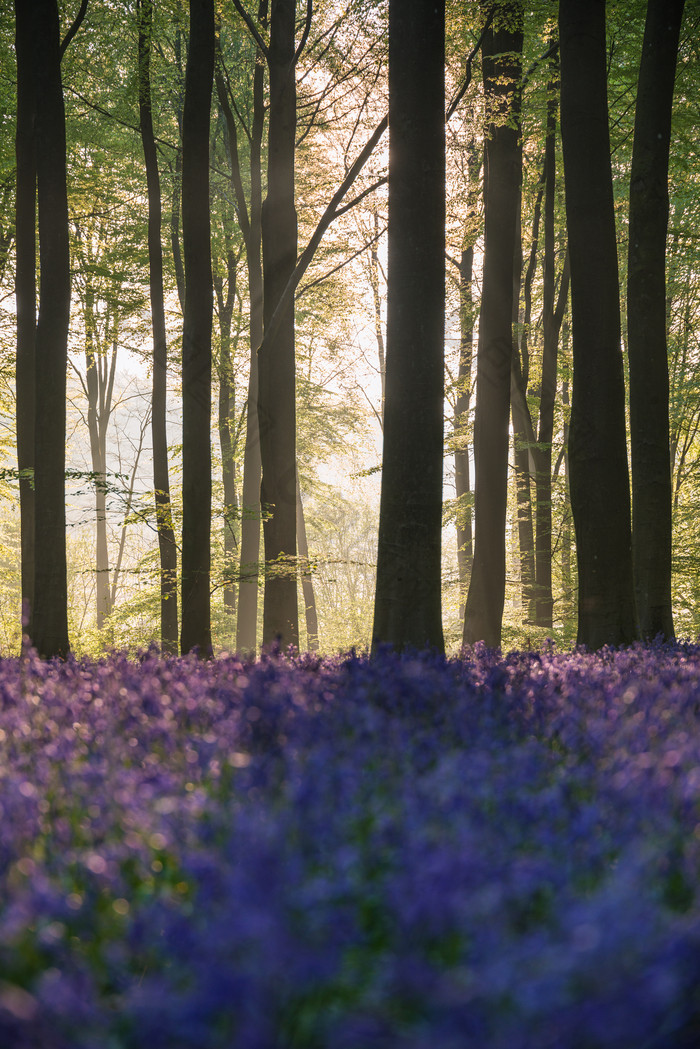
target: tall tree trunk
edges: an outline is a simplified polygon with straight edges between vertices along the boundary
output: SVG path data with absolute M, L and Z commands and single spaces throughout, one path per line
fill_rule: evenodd
M 228 616 L 234 616 L 236 608 L 236 568 L 237 552 L 236 523 L 238 516 L 238 508 L 235 479 L 236 475 L 234 434 L 235 394 L 231 356 L 231 334 L 233 310 L 236 294 L 236 272 L 237 260 L 225 234 L 227 281 L 226 294 L 221 274 L 214 274 L 214 280 L 220 335 L 218 418 L 218 431 L 222 462 L 224 563 L 223 568 L 224 581 L 223 594 L 224 609 Z M 229 627 L 233 632 L 233 619 Z
M 553 621 L 552 561 L 552 445 L 553 441 L 559 335 L 568 296 L 569 276 L 568 251 L 565 257 L 561 278 L 558 298 L 555 302 L 555 196 L 556 174 L 556 129 L 559 79 L 557 57 L 550 58 L 550 74 L 548 90 L 544 175 L 544 246 L 543 269 L 543 351 L 537 443 L 535 454 L 536 518 L 536 600 L 535 621 L 538 626 L 552 629 Z
M 16 374 L 16 416 L 20 503 L 21 541 L 21 593 L 24 615 L 28 614 L 33 600 L 34 576 L 34 482 L 32 474 L 34 468 L 36 285 L 36 167 L 34 130 L 35 110 L 34 35 L 33 6 L 24 0 L 15 0 L 16 31 L 15 42 L 17 60 L 16 193 L 15 239 L 16 245 L 15 291 L 17 314 Z
M 210 233 L 209 190 L 209 130 L 215 47 L 214 0 L 190 0 L 190 33 L 187 63 L 183 120 L 183 164 L 182 187 L 183 250 L 185 275 L 185 304 L 183 334 L 183 490 L 181 650 L 184 654 L 196 648 L 201 658 L 211 655 L 210 574 L 211 503 L 211 451 L 210 436 L 212 359 L 211 352 L 213 297 Z
M 453 432 L 455 443 L 454 459 L 456 500 L 457 506 L 456 521 L 460 619 L 463 618 L 473 557 L 473 541 L 469 449 L 467 439 L 471 392 L 471 380 L 473 349 L 473 312 L 474 308 L 472 288 L 474 248 L 470 245 L 462 250 L 459 269 L 460 279 L 460 353 L 454 413 Z
M 265 560 L 263 623 L 263 644 L 279 641 L 283 647 L 299 647 L 296 556 L 296 438 L 294 297 L 290 297 L 273 338 L 265 339 L 258 353 L 258 415 L 262 471 L 261 498 Z M 267 328 L 295 267 L 297 254 L 297 219 L 295 205 L 295 143 L 296 121 L 295 42 L 296 0 L 272 0 L 268 57 L 270 92 L 268 123 L 268 190 L 262 211 L 262 236 L 264 295 L 264 324 Z
M 648 640 L 659 634 L 669 638 L 674 637 L 671 590 L 672 514 L 671 469 L 669 446 L 669 387 L 666 308 L 665 257 L 669 206 L 668 166 L 675 73 L 684 0 L 649 0 L 638 85 L 630 189 L 629 250 L 627 296 L 631 452 L 633 488 L 633 556 L 636 602 L 642 636 Z
M 162 215 L 162 199 L 152 115 L 150 72 L 153 0 L 139 0 L 137 5 L 139 62 L 139 106 L 140 126 L 146 171 L 148 199 L 148 229 L 149 281 L 153 342 L 153 362 L 151 427 L 153 450 L 153 476 L 160 565 L 160 618 L 162 651 L 167 654 L 177 654 L 178 643 L 177 550 L 171 509 L 167 438 L 167 345 L 164 304 L 163 273 L 163 256 L 161 235 Z
M 36 152 L 40 264 L 39 309 L 35 340 L 36 381 L 35 390 L 35 571 L 30 636 L 41 657 L 65 656 L 68 651 L 65 485 L 66 389 L 67 347 L 71 292 L 66 175 L 65 112 L 60 70 L 59 18 L 56 0 L 32 0 L 36 111 Z
M 519 109 L 517 94 L 521 67 L 523 10 L 521 0 L 501 0 L 483 43 L 483 78 L 490 121 L 485 146 L 485 242 L 479 339 L 477 355 L 477 382 L 475 428 L 475 553 L 465 615 L 463 642 L 468 645 L 480 640 L 493 647 L 500 646 L 505 591 L 506 561 L 505 539 L 512 346 L 513 264 L 522 167 L 519 129 L 513 119 Z
M 265 117 L 264 82 L 265 58 L 259 50 L 253 75 L 253 113 L 250 136 L 250 203 L 248 208 L 243 194 L 233 115 L 228 113 L 223 80 L 217 80 L 219 99 L 226 116 L 232 171 L 232 183 L 238 206 L 239 220 L 245 241 L 249 296 L 249 331 L 250 355 L 246 413 L 246 430 L 241 501 L 242 505 L 239 574 L 238 610 L 236 629 L 236 650 L 242 653 L 254 653 L 257 645 L 258 585 L 260 566 L 260 542 L 261 524 L 260 501 L 261 465 L 258 413 L 258 350 L 263 338 L 263 293 L 261 212 L 262 208 L 262 167 L 261 156 Z M 268 0 L 260 0 L 258 8 L 258 22 L 263 27 L 267 26 Z
M 309 563 L 309 554 L 304 512 L 298 474 L 297 470 L 296 481 L 297 542 L 304 604 L 307 639 L 307 648 L 311 651 L 317 651 L 319 647 L 319 635 L 317 609 L 312 576 Z
M 441 538 L 443 446 L 445 266 L 445 180 L 444 5 L 415 0 L 389 0 L 389 189 L 387 330 L 384 440 L 373 644 L 388 643 L 400 650 L 406 646 L 444 648 L 441 612 Z
M 561 113 L 567 220 L 571 273 L 573 340 L 573 385 L 569 456 L 571 498 L 576 536 L 578 571 L 578 642 L 592 648 L 630 643 L 637 636 L 632 569 L 629 477 L 625 425 L 625 393 L 621 350 L 619 292 L 606 85 L 605 0 L 560 0 L 559 19 L 561 62 Z

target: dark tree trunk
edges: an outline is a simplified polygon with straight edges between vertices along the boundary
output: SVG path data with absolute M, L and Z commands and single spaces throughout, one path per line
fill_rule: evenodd
M 571 498 L 576 536 L 578 571 L 578 642 L 592 648 L 630 643 L 637 637 L 632 568 L 629 476 L 625 427 L 625 393 L 620 338 L 619 291 L 606 88 L 605 0 L 560 0 L 559 17 L 561 64 L 561 117 L 571 278 L 574 370 L 569 455 Z
M 441 614 L 441 532 L 443 453 L 445 246 L 445 172 L 444 5 L 415 0 L 389 0 L 389 195 L 387 331 L 383 458 L 373 644 L 388 643 L 400 650 L 406 646 L 444 648 Z
M 290 297 L 273 337 L 265 339 L 258 353 L 258 416 L 262 470 L 261 497 L 265 559 L 265 582 L 263 616 L 263 644 L 279 641 L 281 645 L 299 647 L 296 556 L 296 443 L 294 299 Z M 262 242 L 264 285 L 264 323 L 266 330 L 295 267 L 297 255 L 297 219 L 295 205 L 295 143 L 296 121 L 295 40 L 296 0 L 272 0 L 268 60 L 270 85 L 267 195 L 262 211 Z
M 21 527 L 21 592 L 24 615 L 28 614 L 33 600 L 34 572 L 34 485 L 32 473 L 34 466 L 35 386 L 36 276 L 36 170 L 34 124 L 35 119 L 34 82 L 34 37 L 33 6 L 24 0 L 15 0 L 17 73 L 16 178 L 16 207 L 15 226 L 16 256 L 15 289 L 17 316 L 16 373 L 16 415 Z
M 211 96 L 214 68 L 215 37 L 213 0 L 190 0 L 190 36 L 187 62 L 183 119 L 183 162 L 182 185 L 183 248 L 185 279 L 185 303 L 183 337 L 183 494 L 181 650 L 184 654 L 196 648 L 202 658 L 211 655 L 210 588 L 211 489 L 211 350 L 213 299 L 210 234 L 209 185 L 209 133 Z
M 223 80 L 218 81 L 219 99 L 226 117 L 232 170 L 232 183 L 238 206 L 239 220 L 245 243 L 249 294 L 249 325 L 250 359 L 246 414 L 246 433 L 243 468 L 240 558 L 236 648 L 240 653 L 254 653 L 257 645 L 258 585 L 260 566 L 260 537 L 261 527 L 260 502 L 261 465 L 258 417 L 258 350 L 263 338 L 263 282 L 261 249 L 262 172 L 261 155 L 265 116 L 264 87 L 264 56 L 258 52 L 253 77 L 253 114 L 250 138 L 250 202 L 248 210 L 243 192 L 233 115 L 228 106 Z M 257 21 L 263 26 L 267 25 L 268 1 L 260 0 Z
M 633 556 L 636 599 L 641 635 L 648 640 L 659 634 L 671 639 L 674 635 L 671 592 L 672 517 L 671 468 L 669 445 L 669 387 L 666 315 L 665 255 L 669 205 L 668 188 L 668 165 L 675 71 L 684 0 L 649 0 L 638 85 L 630 189 L 629 249 L 627 296 L 631 450 L 633 489 Z
M 305 520 L 298 475 L 297 472 L 296 485 L 297 534 L 299 562 L 304 602 L 305 620 L 307 639 L 307 648 L 311 651 L 317 651 L 319 647 L 319 638 L 318 619 L 312 575 L 309 562 L 309 554 Z
M 519 109 L 517 96 L 522 54 L 522 2 L 503 0 L 483 41 L 483 78 L 490 118 L 485 148 L 485 242 L 479 340 L 477 355 L 477 382 L 475 428 L 475 551 L 464 625 L 464 644 L 482 640 L 490 647 L 500 646 L 505 590 L 506 558 L 505 542 L 512 344 L 513 264 L 522 167 L 519 129 L 513 119 Z M 509 123 L 503 123 L 503 115 L 510 114 Z
M 66 656 L 68 649 L 65 487 L 66 386 L 67 346 L 71 294 L 66 173 L 65 112 L 60 70 L 59 19 L 56 0 L 35 0 L 30 4 L 34 31 L 36 119 L 35 132 L 38 202 L 40 271 L 39 310 L 35 341 L 36 382 L 35 389 L 35 571 L 30 636 L 41 657 Z
M 148 198 L 148 230 L 149 280 L 153 341 L 153 365 L 151 426 L 153 450 L 153 475 L 160 564 L 160 600 L 161 648 L 165 654 L 177 654 L 178 644 L 177 551 L 171 510 L 166 419 L 167 384 L 167 349 L 163 281 L 163 256 L 161 235 L 162 213 L 162 199 L 152 115 L 150 77 L 150 64 L 153 0 L 139 0 L 137 7 L 139 22 L 139 109 L 141 134 L 146 171 Z

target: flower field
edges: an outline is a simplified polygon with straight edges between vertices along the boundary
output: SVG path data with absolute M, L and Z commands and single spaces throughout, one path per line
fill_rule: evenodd
M 543 1049 L 698 1049 L 700 1038 L 700 646 L 679 645 L 590 653 L 514 653 L 504 657 L 479 649 L 461 659 L 409 656 L 236 660 L 161 659 L 156 653 L 50 665 L 29 657 L 0 661 L 0 1045 L 9 1049 Z

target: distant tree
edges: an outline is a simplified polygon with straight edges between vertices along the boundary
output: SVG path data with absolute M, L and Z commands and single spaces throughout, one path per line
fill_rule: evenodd
M 183 334 L 183 490 L 181 650 L 183 654 L 197 648 L 201 658 L 211 655 L 210 551 L 211 529 L 211 409 L 213 288 L 211 258 L 209 189 L 209 136 L 211 99 L 214 71 L 215 29 L 213 0 L 190 0 L 190 32 L 186 70 L 182 138 L 182 211 L 185 300 Z
M 482 68 L 487 109 L 487 130 L 484 151 L 484 259 L 478 347 L 474 445 L 475 457 L 475 534 L 474 557 L 465 613 L 463 640 L 466 645 L 482 640 L 491 647 L 500 646 L 505 590 L 505 535 L 512 352 L 513 274 L 522 167 L 518 111 L 523 37 L 523 8 L 521 0 L 501 0 L 495 10 L 493 23 L 484 36 Z
M 407 646 L 444 648 L 441 614 L 441 547 L 443 442 L 445 267 L 445 4 L 419 0 L 389 0 L 389 146 L 387 320 L 384 440 L 373 644 L 388 643 L 399 649 Z
M 161 646 L 164 653 L 177 653 L 178 644 L 177 551 L 171 510 L 166 421 L 167 373 L 167 350 L 163 274 L 163 254 L 161 237 L 162 197 L 152 113 L 150 68 L 153 24 L 153 0 L 137 0 L 138 39 L 139 122 L 146 173 L 148 200 L 148 236 L 149 282 L 153 341 L 152 400 L 151 428 L 153 449 L 153 476 L 160 565 L 160 602 Z
M 630 498 L 625 422 L 625 395 L 622 356 L 617 254 L 608 121 L 605 14 L 605 0 L 560 0 L 559 21 L 561 67 L 561 120 L 571 281 L 573 339 L 573 384 L 569 452 L 571 502 L 575 528 L 578 569 L 578 642 L 592 648 L 630 643 L 637 637 L 632 568 Z
M 669 205 L 668 170 L 675 73 L 684 0 L 649 0 L 638 82 L 630 187 L 629 246 L 627 289 L 627 346 L 629 358 L 630 414 L 633 508 L 633 555 L 636 603 L 642 637 L 650 639 L 659 634 L 671 639 L 674 635 L 671 589 L 672 517 L 672 490 L 669 436 L 669 385 L 665 264 Z

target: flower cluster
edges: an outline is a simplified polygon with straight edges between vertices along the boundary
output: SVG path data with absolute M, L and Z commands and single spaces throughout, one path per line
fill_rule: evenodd
M 600 652 L 497 654 L 478 647 L 454 660 L 419 654 L 326 659 L 269 655 L 259 661 L 166 659 L 157 654 L 44 664 L 32 656 L 0 662 L 0 1042 L 15 1049 L 381 1049 L 562 1049 L 693 1049 L 700 1041 L 700 646 L 675 645 Z

